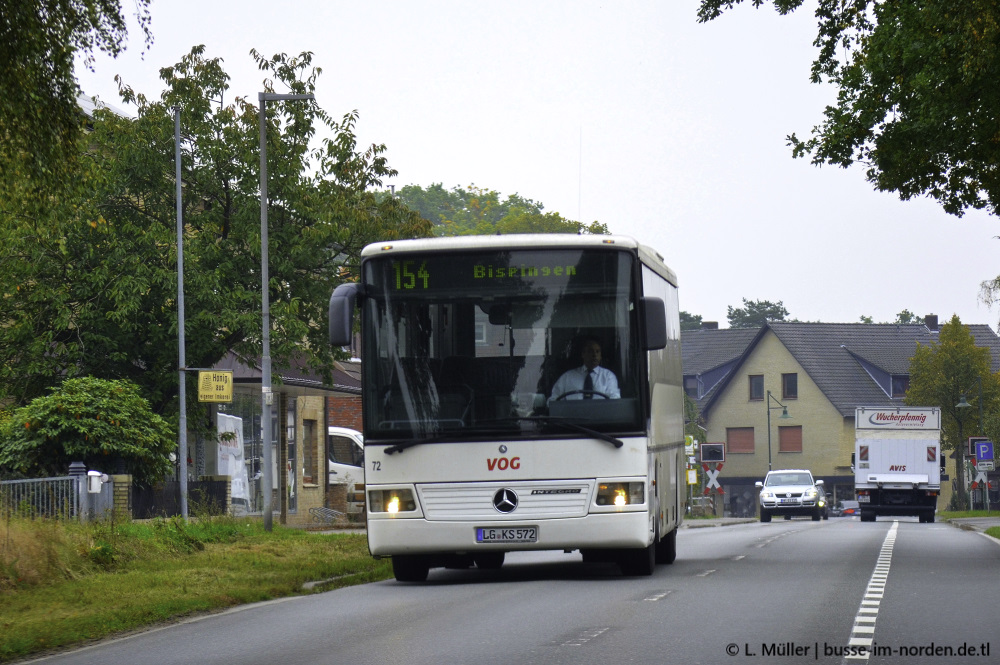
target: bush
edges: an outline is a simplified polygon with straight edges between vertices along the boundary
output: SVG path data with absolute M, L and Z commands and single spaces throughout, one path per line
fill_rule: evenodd
M 67 380 L 48 395 L 34 400 L 26 406 L 15 410 L 7 420 L 0 420 L 0 470 L 39 477 L 64 475 L 72 461 L 83 461 L 89 469 L 130 473 L 137 483 L 144 484 L 163 477 L 173 469 L 168 456 L 175 446 L 175 436 L 172 426 L 152 410 L 135 385 L 125 380 L 106 380 L 84 377 Z

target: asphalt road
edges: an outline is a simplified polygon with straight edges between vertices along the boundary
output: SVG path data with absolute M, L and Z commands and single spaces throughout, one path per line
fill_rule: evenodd
M 578 554 L 528 553 L 510 555 L 501 571 L 434 569 L 425 584 L 405 584 L 389 581 L 252 606 L 151 631 L 44 659 L 61 665 L 204 664 L 405 663 L 409 664 L 614 663 L 748 664 L 753 663 L 1000 663 L 1000 637 L 996 637 L 996 612 L 1000 605 L 1000 541 L 946 524 L 920 524 L 908 518 L 862 523 L 855 518 L 832 518 L 828 521 L 786 520 L 680 531 L 677 561 L 644 578 L 624 578 L 613 565 L 583 564 Z M 861 645 L 880 649 L 875 655 L 858 650 Z

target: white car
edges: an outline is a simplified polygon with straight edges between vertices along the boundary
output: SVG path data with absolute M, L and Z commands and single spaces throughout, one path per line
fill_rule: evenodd
M 760 522 L 770 522 L 773 515 L 781 515 L 787 518 L 799 515 L 808 515 L 815 521 L 828 518 L 824 481 L 814 479 L 810 471 L 801 469 L 770 470 L 763 482 L 759 481 L 754 484 L 759 489 Z

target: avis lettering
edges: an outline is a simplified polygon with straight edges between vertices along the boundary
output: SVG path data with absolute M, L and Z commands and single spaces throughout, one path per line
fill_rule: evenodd
M 889 471 L 897 471 L 901 472 L 906 471 L 906 465 L 892 465 L 889 467 Z
M 516 470 L 520 468 L 520 457 L 514 457 L 510 458 L 502 457 L 497 458 L 491 458 L 487 459 L 487 465 L 489 471 L 499 470 L 503 471 L 509 469 Z

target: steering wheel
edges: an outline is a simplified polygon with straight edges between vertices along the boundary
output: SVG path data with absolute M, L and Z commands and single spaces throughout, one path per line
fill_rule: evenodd
M 551 401 L 558 401 L 562 400 L 568 396 L 576 394 L 582 394 L 594 396 L 594 395 L 602 397 L 604 399 L 611 399 L 609 396 L 601 392 L 594 390 L 572 390 L 566 392 L 555 398 Z

